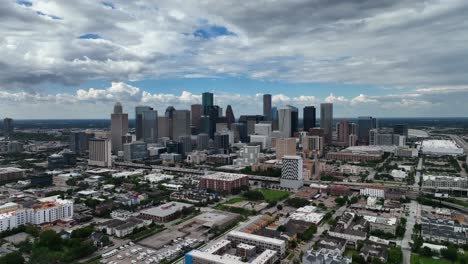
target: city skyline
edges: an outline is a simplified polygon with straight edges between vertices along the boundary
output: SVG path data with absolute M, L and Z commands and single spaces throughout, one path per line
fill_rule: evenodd
M 171 104 L 177 109 L 190 109 L 190 104 L 201 103 L 200 94 L 206 91 L 215 93 L 218 98 L 217 104 L 224 108 L 231 104 L 236 115 L 261 113 L 261 94 L 272 94 L 273 106 L 293 105 L 299 108 L 324 102 L 334 102 L 335 117 L 370 115 L 380 117 L 461 117 L 468 111 L 468 79 L 465 73 L 467 48 L 463 41 L 468 27 L 463 15 L 468 8 L 466 1 L 395 1 L 388 3 L 353 2 L 339 3 L 299 1 L 271 3 L 265 6 L 255 3 L 240 5 L 228 1 L 218 2 L 187 2 L 183 5 L 162 1 L 156 3 L 128 3 L 124 1 L 82 1 L 74 3 L 35 0 L 5 1 L 1 11 L 5 41 L 0 42 L 2 71 L 0 75 L 0 114 L 18 119 L 63 118 L 105 118 L 107 110 L 118 100 L 131 109 L 138 105 L 148 105 L 161 112 Z M 100 19 L 89 20 L 84 17 L 95 17 Z

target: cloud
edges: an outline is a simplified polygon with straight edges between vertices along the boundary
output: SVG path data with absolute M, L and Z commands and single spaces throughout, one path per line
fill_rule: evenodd
M 120 81 L 171 78 L 190 78 L 194 76 L 222 78 L 228 76 L 289 82 L 324 82 L 362 84 L 391 87 L 409 87 L 413 88 L 466 85 L 468 81 L 466 73 L 468 50 L 463 41 L 468 35 L 468 22 L 465 15 L 468 11 L 468 3 L 462 0 L 406 1 L 349 1 L 309 0 L 261 2 L 252 1 L 242 6 L 234 1 L 184 1 L 184 5 L 173 1 L 162 0 L 156 3 L 127 1 L 57 1 L 36 0 L 32 1 L 5 1 L 0 12 L 0 22 L 3 26 L 0 44 L 1 56 L 0 89 L 32 91 L 38 85 L 48 82 L 60 85 L 79 85 L 88 80 Z

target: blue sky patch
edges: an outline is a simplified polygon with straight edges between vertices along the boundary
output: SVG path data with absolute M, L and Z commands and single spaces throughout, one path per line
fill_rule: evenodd
M 100 35 L 92 33 L 86 33 L 88 34 L 84 34 L 80 36 L 79 35 L 79 39 L 100 39 L 101 37 Z
M 221 36 L 236 36 L 236 34 L 230 31 L 225 27 L 224 26 L 212 25 L 207 25 L 194 31 L 193 34 L 196 37 L 204 39 L 208 39 L 215 38 Z
M 115 9 L 115 7 L 113 3 L 112 2 L 108 2 L 104 1 L 102 3 L 103 5 L 112 9 Z
M 32 2 L 27 1 L 23 0 L 17 0 L 16 3 L 23 6 L 27 7 L 31 7 L 32 6 Z

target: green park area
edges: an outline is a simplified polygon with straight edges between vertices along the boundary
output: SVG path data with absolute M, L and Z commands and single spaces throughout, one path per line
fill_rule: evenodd
M 289 197 L 289 192 L 285 191 L 276 190 L 266 189 L 262 189 L 258 190 L 263 194 L 265 200 L 269 202 L 272 201 L 277 202 L 285 199 Z

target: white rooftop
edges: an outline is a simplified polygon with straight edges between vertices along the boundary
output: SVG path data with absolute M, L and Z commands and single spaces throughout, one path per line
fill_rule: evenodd
M 424 154 L 449 155 L 462 155 L 464 152 L 463 148 L 461 148 L 452 140 L 437 140 L 431 139 L 429 140 L 425 140 L 422 142 L 421 149 Z
M 207 179 L 215 179 L 228 181 L 232 181 L 240 179 L 248 176 L 244 174 L 231 173 L 221 172 L 215 172 L 215 173 L 202 176 L 202 178 Z

